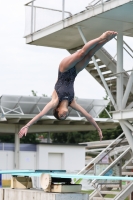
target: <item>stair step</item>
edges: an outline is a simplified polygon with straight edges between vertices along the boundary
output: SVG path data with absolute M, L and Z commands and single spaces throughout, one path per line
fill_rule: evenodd
M 122 175 L 133 175 L 133 172 L 122 172 Z
M 103 62 L 99 60 L 100 61 L 97 61 L 98 66 L 103 65 L 105 64 Z M 95 67 L 94 63 L 90 63 L 88 66 L 89 68 L 92 67 L 94 68 Z
M 116 84 L 116 78 L 115 78 L 111 80 L 106 80 L 106 84 L 107 83 L 111 84 L 109 83 L 113 84 Z
M 104 74 L 103 73 L 104 78 L 109 78 L 109 75 L 112 75 L 111 71 L 110 73 Z
M 108 188 L 119 188 L 121 186 L 118 184 L 110 184 L 105 186 Z
M 100 68 L 101 72 L 110 72 L 110 71 L 107 67 L 104 67 Z M 90 73 L 94 71 L 94 72 L 98 70 L 94 68 L 91 68 L 91 70 L 89 70 L 89 67 L 86 69 L 90 71 Z M 93 66 L 92 64 L 91 66 Z
M 104 198 L 100 197 L 93 197 L 93 200 L 104 200 L 102 199 L 107 200 L 111 200 L 113 198 L 106 198 L 102 197 Z
M 126 166 L 126 169 L 133 169 L 133 166 Z
M 100 191 L 101 194 L 112 194 L 116 195 L 121 191 Z

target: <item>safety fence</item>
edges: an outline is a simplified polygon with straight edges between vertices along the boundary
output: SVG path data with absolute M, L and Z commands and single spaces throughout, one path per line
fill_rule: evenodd
M 58 2 L 53 0 L 49 1 L 35 0 L 33 0 L 25 4 L 25 35 L 30 35 L 44 28 L 67 18 L 69 18 L 76 14 L 84 11 L 89 9 L 93 9 L 95 6 L 99 6 L 101 3 L 104 7 L 104 4 L 112 0 L 95 0 L 91 1 L 87 0 L 82 1 L 78 1 L 78 4 L 76 0 L 70 1 L 72 0 L 58 0 Z

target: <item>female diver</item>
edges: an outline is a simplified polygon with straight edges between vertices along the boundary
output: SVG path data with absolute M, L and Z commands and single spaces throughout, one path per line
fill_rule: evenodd
M 95 39 L 90 41 L 83 46 L 83 48 L 71 55 L 70 55 L 62 60 L 59 66 L 58 79 L 55 85 L 55 88 L 53 92 L 51 101 L 44 107 L 42 111 L 38 114 L 23 127 L 21 129 L 19 132 L 19 137 L 22 138 L 24 134 L 26 136 L 29 127 L 32 125 L 45 115 L 49 110 L 53 109 L 53 113 L 55 117 L 59 120 L 65 120 L 68 115 L 68 106 L 69 106 L 75 110 L 83 114 L 90 123 L 95 127 L 98 132 L 101 141 L 103 137 L 101 129 L 99 127 L 90 114 L 75 101 L 74 96 L 74 90 L 73 86 L 75 78 L 79 72 L 83 70 L 87 65 L 91 59 L 91 58 L 95 53 L 97 51 L 106 43 L 117 35 L 117 32 L 112 31 L 108 31 L 104 33 L 99 37 Z

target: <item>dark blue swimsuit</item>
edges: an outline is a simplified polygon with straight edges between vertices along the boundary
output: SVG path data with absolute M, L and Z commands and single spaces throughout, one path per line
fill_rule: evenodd
M 69 106 L 74 98 L 74 86 L 73 88 L 75 77 L 77 76 L 76 72 L 76 68 L 74 67 L 65 72 L 61 72 L 59 71 L 58 75 L 58 79 L 55 85 L 55 89 L 57 93 L 59 100 L 60 103 L 63 100 L 68 100 L 68 102 Z

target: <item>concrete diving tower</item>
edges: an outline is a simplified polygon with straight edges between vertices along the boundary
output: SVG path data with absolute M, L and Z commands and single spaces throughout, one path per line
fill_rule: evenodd
M 83 11 L 58 22 L 50 25 L 46 27 L 45 26 L 39 30 L 35 27 L 35 23 L 40 23 L 36 19 L 36 15 L 34 12 L 32 18 L 30 16 L 29 20 L 31 20 L 31 24 L 29 26 L 29 30 L 27 35 L 25 36 L 27 44 L 31 44 L 35 45 L 52 47 L 66 49 L 70 50 L 81 46 L 84 44 L 80 35 L 77 29 L 77 25 L 81 27 L 85 37 L 87 41 L 88 41 L 97 37 L 105 31 L 108 30 L 114 30 L 118 32 L 122 32 L 124 36 L 125 35 L 133 37 L 133 1 L 129 0 L 110 0 L 110 1 L 94 6 L 90 7 Z M 33 5 L 33 9 L 38 7 Z M 30 5 L 30 6 L 32 10 L 32 5 Z
M 88 41 L 99 36 L 105 31 L 109 30 L 113 30 L 118 32 L 117 41 L 117 61 L 103 48 L 98 51 L 92 59 L 92 63 L 91 61 L 86 68 L 86 69 L 99 83 L 106 90 L 115 109 L 113 113 L 113 119 L 119 120 L 119 122 L 133 151 L 133 139 L 132 134 L 133 128 L 132 124 L 133 120 L 133 71 L 130 70 L 131 75 L 123 69 L 123 43 L 125 44 L 123 40 L 123 36 L 128 36 L 133 37 L 133 0 L 119 0 L 99 1 L 97 0 L 95 4 L 93 4 L 94 0 L 93 0 L 91 4 L 83 11 L 74 15 L 70 15 L 68 18 L 64 18 L 63 14 L 63 19 L 46 27 L 46 26 L 36 30 L 37 25 L 35 9 L 39 8 L 33 1 L 25 5 L 30 7 L 31 10 L 29 31 L 25 36 L 27 44 L 52 47 L 66 49 L 71 53 L 73 53 L 79 49 Z M 131 51 L 133 54 L 133 50 L 126 44 Z M 66 12 L 63 7 L 62 13 Z M 133 58 L 133 55 L 129 55 Z

